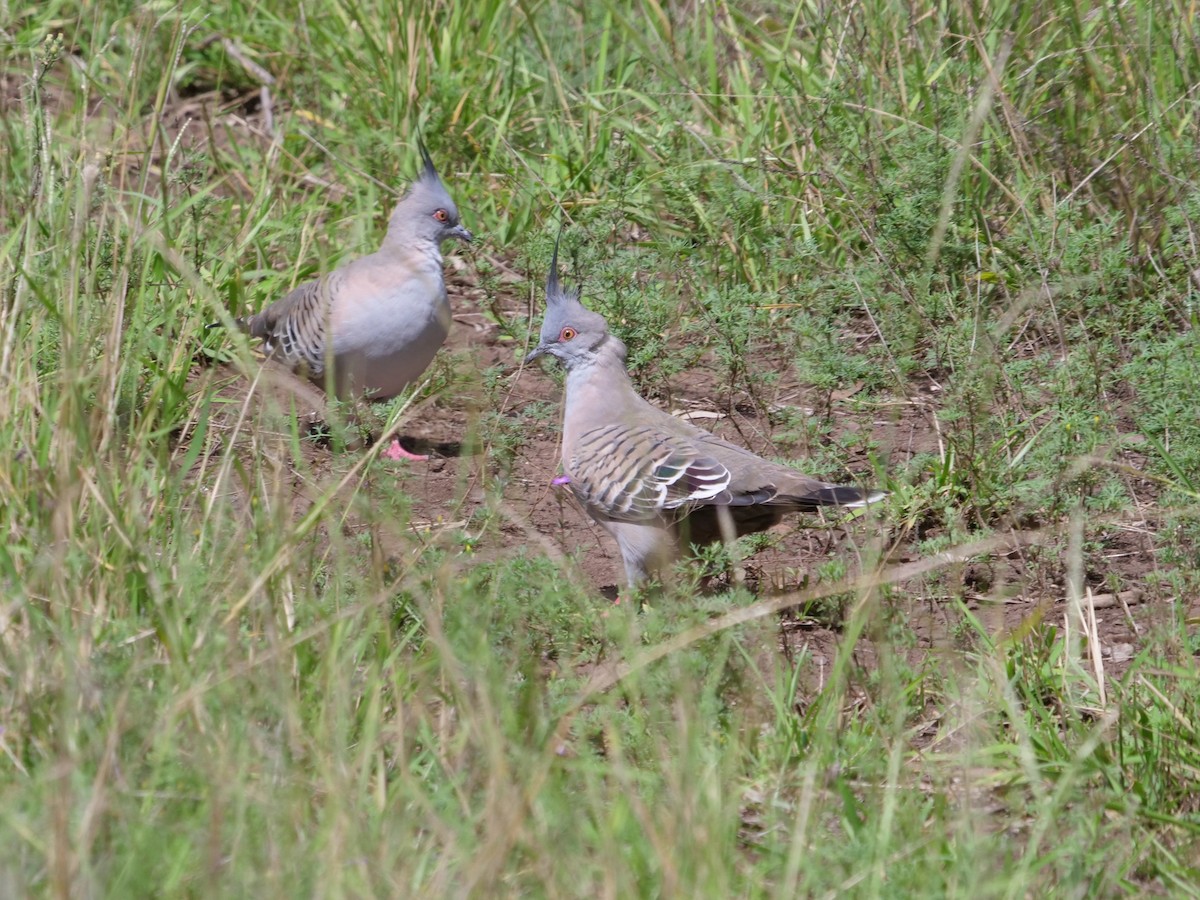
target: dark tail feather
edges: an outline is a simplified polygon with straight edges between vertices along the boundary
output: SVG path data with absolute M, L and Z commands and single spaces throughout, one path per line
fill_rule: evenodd
M 832 485 L 826 485 L 814 492 L 803 497 L 795 498 L 797 502 L 814 510 L 821 506 L 839 506 L 847 508 L 860 508 L 876 502 L 887 496 L 887 492 L 882 490 L 874 490 L 868 491 L 856 487 Z

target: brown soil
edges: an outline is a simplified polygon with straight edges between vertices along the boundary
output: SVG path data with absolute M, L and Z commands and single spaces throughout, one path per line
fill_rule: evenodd
M 559 404 L 559 389 L 540 367 L 518 368 L 523 347 L 495 323 L 498 317 L 529 314 L 522 276 L 499 257 L 489 261 L 512 292 L 486 294 L 474 274 L 471 255 L 456 251 L 446 261 L 456 325 L 438 364 L 452 386 L 414 407 L 401 432 L 406 447 L 431 454 L 427 462 L 398 464 L 376 459 L 374 472 L 390 466 L 413 501 L 413 530 L 425 534 L 471 519 L 485 503 L 483 475 L 507 469 L 501 502 L 491 504 L 501 528 L 484 533 L 474 552 L 483 557 L 503 556 L 525 546 L 561 558 L 603 603 L 615 596 L 622 568 L 613 543 L 551 479 L 559 472 L 556 420 L 529 416 L 530 404 Z M 886 607 L 916 633 L 910 657 L 913 664 L 971 640 L 965 609 L 981 621 L 994 639 L 1023 634 L 1036 622 L 1065 623 L 1067 524 L 1063 522 L 1052 542 L 949 566 L 925 578 L 898 586 Z M 913 383 L 906 395 L 868 407 L 856 402 L 854 385 L 825 398 L 784 376 L 767 398 L 724 386 L 714 366 L 702 363 L 670 381 L 670 409 L 706 414 L 696 422 L 763 454 L 781 456 L 766 410 L 774 404 L 815 408 L 836 422 L 835 431 L 868 435 L 888 468 L 898 468 L 918 454 L 937 453 L 944 443 L 935 419 L 943 389 L 932 377 Z M 1175 598 L 1144 585 L 1144 576 L 1158 567 L 1153 484 L 1132 474 L 1126 480 L 1141 509 L 1113 522 L 1087 522 L 1086 537 L 1103 548 L 1085 556 L 1085 584 L 1100 598 L 1096 621 L 1107 676 L 1122 673 L 1148 629 L 1178 613 Z M 841 524 L 800 518 L 772 529 L 772 543 L 746 561 L 747 576 L 761 596 L 806 584 L 817 568 L 837 556 L 851 573 L 859 571 L 864 552 L 884 552 L 892 564 L 921 557 L 915 536 L 894 522 Z M 249 90 L 236 97 L 209 93 L 177 100 L 163 120 L 168 133 L 184 132 L 183 145 L 269 139 L 271 99 Z M 794 610 L 779 617 L 779 646 L 789 657 L 804 649 L 812 654 L 816 689 L 840 639 L 836 616 L 825 610 L 812 618 Z M 355 449 L 340 460 L 320 445 L 306 445 L 306 471 L 291 472 L 297 512 L 305 510 L 323 483 L 348 469 Z M 303 421 L 322 419 L 321 393 L 281 374 L 267 392 L 276 408 L 294 408 Z M 482 412 L 495 414 L 519 438 L 508 462 L 496 446 L 475 447 L 476 424 Z M 244 400 L 246 379 L 220 366 L 197 375 L 192 387 L 201 396 L 200 379 L 217 379 L 225 399 Z M 402 553 L 412 534 L 388 535 L 385 529 L 374 534 L 386 553 Z M 499 395 L 483 390 L 481 372 L 499 367 L 506 373 Z M 875 648 L 869 637 L 855 650 L 866 668 L 875 666 Z M 789 372 L 785 355 L 759 357 L 776 372 Z M 845 457 L 849 471 L 870 472 L 868 459 Z M 1143 460 L 1126 451 L 1120 458 L 1136 474 Z M 221 123 L 221 128 L 186 129 L 188 120 Z M 848 341 L 871 336 L 846 333 Z
M 621 573 L 620 556 L 606 534 L 586 517 L 566 490 L 550 485 L 559 468 L 557 420 L 529 416 L 530 404 L 559 405 L 559 389 L 551 376 L 536 366 L 521 369 L 517 363 L 526 348 L 496 325 L 494 315 L 527 315 L 526 303 L 512 295 L 486 297 L 473 276 L 469 260 L 457 255 L 448 261 L 448 278 L 456 322 L 439 364 L 451 387 L 413 407 L 400 433 L 407 448 L 431 454 L 427 462 L 401 463 L 375 459 L 372 477 L 397 478 L 413 502 L 412 529 L 424 534 L 471 520 L 486 502 L 483 476 L 507 469 L 501 499 L 490 504 L 501 525 L 484 532 L 474 550 L 478 558 L 499 558 L 525 548 L 557 557 L 595 591 L 596 603 L 612 602 Z M 883 609 L 909 625 L 915 638 L 905 653 L 911 666 L 920 666 L 947 650 L 966 649 L 977 636 L 967 625 L 967 609 L 996 640 L 1024 634 L 1039 621 L 1063 627 L 1067 615 L 1065 565 L 1068 528 L 1065 522 L 1049 544 L 1002 552 L 944 568 L 922 579 L 898 585 Z M 1087 525 L 1087 537 L 1103 548 L 1086 556 L 1085 582 L 1096 597 L 1096 621 L 1107 678 L 1122 674 L 1147 631 L 1175 613 L 1173 598 L 1144 587 L 1143 577 L 1156 567 L 1154 521 L 1147 516 Z M 772 530 L 772 543 L 744 562 L 749 582 L 762 597 L 803 586 L 830 558 L 841 558 L 850 574 L 861 570 L 861 560 L 885 549 L 892 564 L 919 559 L 915 539 L 891 523 L 848 523 L 799 517 Z M 919 453 L 936 451 L 939 440 L 932 415 L 937 403 L 936 391 L 918 385 L 909 396 L 865 410 L 835 399 L 836 428 L 869 433 L 893 467 Z M 759 452 L 778 455 L 769 421 L 753 398 L 724 393 L 711 369 L 701 365 L 671 381 L 674 408 L 720 415 L 695 421 Z M 819 688 L 835 655 L 840 636 L 837 607 L 785 612 L 778 618 L 778 648 L 791 658 L 802 651 L 810 655 L 808 695 Z M 307 472 L 292 472 L 297 513 L 309 507 L 320 485 L 357 462 L 361 447 L 338 454 L 318 444 L 306 444 Z M 324 414 L 321 391 L 273 368 L 270 389 L 258 393 L 273 397 L 277 408 L 294 408 L 302 423 L 318 422 Z M 508 427 L 518 444 L 508 457 L 496 446 L 478 446 L 478 417 L 488 411 L 498 414 L 487 433 Z M 231 411 L 240 408 L 248 381 L 227 367 L 216 367 L 203 376 L 216 379 Z M 401 554 L 411 547 L 411 533 L 393 534 L 375 533 L 386 555 Z M 878 633 L 856 646 L 856 661 L 867 670 L 875 668 Z M 490 402 L 481 375 L 490 369 L 504 372 Z M 778 390 L 798 406 L 805 399 L 802 385 L 786 385 Z M 865 460 L 846 460 L 852 470 L 867 471 Z

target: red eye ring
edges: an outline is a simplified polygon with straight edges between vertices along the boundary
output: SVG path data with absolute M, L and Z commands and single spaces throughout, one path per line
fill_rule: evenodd
M 577 336 L 577 332 L 574 328 L 567 326 L 562 329 L 559 336 L 559 341 L 569 341 L 573 339 Z
M 433 213 L 433 217 L 440 222 L 447 222 L 449 218 L 448 212 L 444 209 L 439 209 Z

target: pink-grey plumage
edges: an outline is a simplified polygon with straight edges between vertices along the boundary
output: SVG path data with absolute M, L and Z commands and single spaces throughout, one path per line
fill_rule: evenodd
M 313 281 L 302 284 L 258 313 L 240 321 L 241 328 L 263 340 L 265 352 L 301 372 L 323 388 L 328 383 L 326 368 L 332 364 L 332 384 L 339 397 L 392 398 L 421 377 L 448 335 L 451 318 L 442 269 L 441 243 L 452 238 L 470 242 L 473 235 L 460 224 L 458 212 L 423 146 L 424 170 L 390 215 L 387 232 L 378 251 L 353 260 Z M 397 440 L 385 454 L 393 458 L 418 458 L 401 449 Z
M 762 531 L 779 522 L 785 514 L 828 506 L 859 507 L 879 500 L 885 493 L 826 483 L 728 442 L 656 408 L 636 393 L 627 374 L 625 345 L 609 331 L 604 317 L 583 307 L 578 291 L 564 291 L 557 280 L 557 244 L 547 285 L 547 308 L 538 344 L 527 358 L 527 362 L 547 353 L 561 360 L 567 371 L 563 414 L 562 457 L 567 485 L 592 518 L 605 528 L 619 545 L 629 585 L 660 574 L 690 543 L 703 545 L 720 539 Z

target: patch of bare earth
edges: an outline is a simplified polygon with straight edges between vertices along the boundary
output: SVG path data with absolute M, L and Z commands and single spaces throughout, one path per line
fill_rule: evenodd
M 496 316 L 528 315 L 524 292 L 486 295 L 466 255 L 450 255 L 448 283 L 456 320 L 441 363 L 453 373 L 451 388 L 414 406 L 400 434 L 408 447 L 431 454 L 427 462 L 397 464 L 375 459 L 365 491 L 379 479 L 396 479 L 413 501 L 413 519 L 405 533 L 376 532 L 386 555 L 402 554 L 446 528 L 472 521 L 487 503 L 498 526 L 481 534 L 474 550 L 476 560 L 503 557 L 524 548 L 569 559 L 583 582 L 596 588 L 598 604 L 614 596 L 622 567 L 614 545 L 562 489 L 550 485 L 559 468 L 557 421 L 527 415 L 529 407 L 561 402 L 554 380 L 537 368 L 517 369 L 523 348 L 495 322 Z M 944 443 L 935 418 L 942 392 L 933 380 L 914 384 L 908 394 L 870 407 L 854 404 L 854 389 L 819 397 L 792 379 L 785 356 L 762 357 L 779 375 L 770 396 L 754 396 L 746 388 L 731 393 L 712 366 L 702 364 L 670 380 L 670 410 L 700 416 L 692 421 L 767 456 L 786 456 L 788 448 L 777 447 L 769 410 L 777 406 L 811 407 L 834 420 L 836 432 L 857 432 L 875 445 L 886 466 L 899 467 L 919 454 L 937 453 Z M 1054 542 L 979 558 L 899 587 L 888 604 L 913 630 L 912 664 L 968 642 L 963 609 L 975 615 L 995 638 L 1022 634 L 1041 621 L 1062 626 L 1066 615 L 1066 522 Z M 1140 510 L 1121 519 L 1086 524 L 1087 537 L 1103 548 L 1086 559 L 1084 579 L 1093 596 L 1096 634 L 1109 678 L 1122 673 L 1149 629 L 1175 614 L 1177 599 L 1145 586 L 1145 576 L 1158 567 L 1153 485 L 1131 473 L 1128 484 Z M 831 557 L 842 557 L 851 573 L 882 551 L 890 564 L 918 558 L 914 536 L 899 534 L 893 522 L 796 517 L 772 530 L 770 544 L 746 561 L 747 575 L 761 596 L 802 586 Z M 167 134 L 187 145 L 271 140 L 272 108 L 257 89 L 234 94 L 200 93 L 170 105 L 162 118 Z M 814 661 L 808 691 L 820 690 L 823 660 L 832 660 L 839 637 L 836 615 L 790 611 L 779 618 L 777 648 L 790 658 L 807 651 Z M 301 465 L 280 464 L 292 481 L 298 515 L 351 466 L 349 458 L 338 460 L 327 446 L 306 441 Z M 265 390 L 275 414 L 287 410 L 312 423 L 322 419 L 321 391 L 275 385 Z M 246 378 L 229 370 L 206 371 L 202 379 L 218 378 L 225 404 L 216 434 L 245 397 Z M 485 412 L 517 435 L 517 445 L 503 461 L 476 426 Z M 484 371 L 502 369 L 502 389 L 488 396 L 481 386 Z M 865 670 L 874 667 L 876 655 L 870 636 L 855 651 Z M 849 471 L 869 473 L 871 463 L 863 455 L 843 459 Z M 1120 460 L 1135 474 L 1141 463 L 1135 452 L 1122 451 Z M 503 473 L 500 497 L 485 490 Z M 495 259 L 493 269 L 509 270 L 503 260 Z M 197 395 L 206 388 L 194 378 Z
M 620 560 L 613 544 L 564 491 L 550 484 L 559 469 L 557 420 L 528 416 L 530 405 L 559 405 L 559 389 L 551 377 L 537 368 L 518 369 L 524 347 L 496 324 L 495 315 L 526 315 L 525 300 L 512 295 L 486 298 L 467 264 L 448 276 L 456 321 L 441 364 L 452 371 L 451 388 L 414 406 L 400 433 L 407 447 L 431 454 L 429 461 L 400 464 L 374 459 L 363 492 L 393 479 L 412 500 L 413 518 L 406 533 L 378 534 L 388 556 L 413 552 L 413 537 L 472 522 L 487 505 L 497 526 L 482 530 L 471 554 L 460 563 L 503 557 L 524 550 L 558 556 L 596 590 L 596 603 L 609 602 L 620 575 Z M 1063 626 L 1066 615 L 1066 523 L 1059 537 L 1047 544 L 1005 551 L 947 567 L 930 577 L 900 585 L 886 603 L 914 632 L 910 647 L 902 651 L 916 668 L 947 651 L 965 649 L 973 639 L 964 610 L 970 611 L 996 639 L 1022 635 L 1041 622 Z M 1173 598 L 1144 587 L 1144 576 L 1156 567 L 1154 522 L 1148 517 L 1088 525 L 1086 534 L 1104 549 L 1088 556 L 1084 577 L 1091 594 L 1106 677 L 1119 677 L 1149 629 L 1175 613 Z M 892 564 L 919 557 L 911 538 L 891 547 L 897 536 L 888 522 L 797 517 L 771 530 L 771 543 L 745 562 L 749 579 L 761 596 L 804 586 L 822 563 L 839 556 L 853 573 L 882 550 Z M 672 382 L 672 405 L 678 410 L 710 413 L 695 421 L 764 454 L 777 455 L 770 421 L 749 398 L 723 396 L 712 373 L 701 366 Z M 933 399 L 919 392 L 869 411 L 837 409 L 838 427 L 865 431 L 894 466 L 938 446 Z M 787 611 L 778 618 L 776 648 L 763 646 L 764 653 L 807 654 L 811 662 L 804 688 L 809 697 L 820 689 L 840 639 L 837 611 Z M 356 461 L 361 447 L 335 454 L 327 445 L 304 444 L 305 464 L 290 471 L 298 514 Z M 270 401 L 276 410 L 290 409 L 303 422 L 321 420 L 321 391 L 302 383 Z M 478 423 L 484 413 L 518 436 L 516 446 L 504 460 Z M 235 397 L 249 382 L 232 370 L 218 370 L 228 417 L 241 408 Z M 855 659 L 865 673 L 877 665 L 876 637 L 869 635 L 855 649 Z M 487 370 L 503 372 L 490 401 L 480 386 Z M 866 471 L 865 460 L 847 460 L 851 468 Z M 499 475 L 502 491 L 493 490 Z

